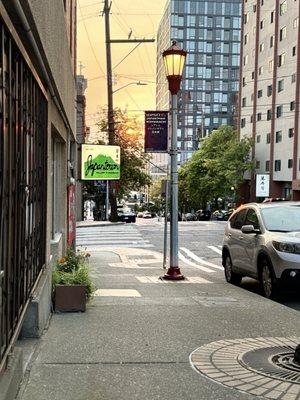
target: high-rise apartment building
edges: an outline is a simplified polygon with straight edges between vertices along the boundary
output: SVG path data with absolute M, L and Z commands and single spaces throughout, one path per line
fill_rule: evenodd
M 234 120 L 236 95 L 238 91 L 240 50 L 241 0 L 211 0 L 207 1 L 199 0 L 170 0 L 166 7 L 163 17 L 160 23 L 157 38 L 157 77 L 156 104 L 158 110 L 169 110 L 170 99 L 161 53 L 171 45 L 172 40 L 176 40 L 180 47 L 188 52 L 181 89 L 178 100 L 178 163 L 182 164 L 189 159 L 194 151 L 199 148 L 199 141 L 221 125 L 232 125 Z M 155 157 L 155 163 L 162 167 L 167 158 L 160 155 Z
M 241 137 L 251 136 L 255 143 L 252 154 L 256 162 L 256 169 L 248 181 L 248 196 L 252 201 L 255 197 L 255 174 L 270 174 L 270 197 L 280 197 L 300 199 L 300 144 L 298 139 L 299 135 L 299 108 L 300 60 L 298 48 L 300 35 L 299 18 L 300 9 L 299 0 L 243 0 L 242 44 L 241 57 L 241 79 L 239 97 L 239 128 Z

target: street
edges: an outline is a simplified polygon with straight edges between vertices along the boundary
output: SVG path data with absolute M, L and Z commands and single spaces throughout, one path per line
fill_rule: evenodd
M 185 274 L 186 267 L 191 267 L 194 274 L 202 276 L 210 282 L 223 284 L 225 292 L 228 286 L 225 281 L 223 268 L 221 264 L 221 252 L 224 229 L 226 222 L 221 221 L 179 222 L 179 239 L 180 257 L 182 273 Z M 149 219 L 138 218 L 136 224 L 131 224 L 101 228 L 101 233 L 97 227 L 89 228 L 89 232 L 85 232 L 86 228 L 78 229 L 77 245 L 87 249 L 87 251 L 101 249 L 109 246 L 114 241 L 115 247 L 136 248 L 148 248 L 163 254 L 163 235 L 164 223 L 162 217 L 159 222 L 157 218 Z M 286 306 L 300 311 L 300 298 L 296 293 L 284 291 L 277 301 Z M 260 288 L 258 282 L 249 278 L 244 278 L 240 287 L 246 291 L 250 291 L 260 295 Z M 268 301 L 266 300 L 261 297 L 261 301 Z

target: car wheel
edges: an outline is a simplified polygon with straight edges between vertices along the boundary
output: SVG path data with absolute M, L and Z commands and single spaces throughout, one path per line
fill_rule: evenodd
M 278 293 L 278 288 L 276 280 L 273 269 L 269 262 L 266 259 L 263 263 L 261 270 L 260 277 L 260 282 L 262 291 L 264 296 L 267 298 L 271 299 L 276 297 Z
M 229 254 L 226 254 L 224 260 L 224 266 L 225 278 L 227 282 L 233 284 L 237 285 L 241 283 L 242 277 L 242 276 L 238 274 L 233 271 L 231 258 Z

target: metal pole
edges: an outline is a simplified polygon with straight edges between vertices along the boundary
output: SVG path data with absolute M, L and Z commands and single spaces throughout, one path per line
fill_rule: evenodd
M 110 220 L 109 219 L 109 182 L 107 179 L 106 184 L 106 204 L 105 208 L 106 216 L 106 221 Z
M 171 207 L 170 230 L 170 266 L 167 272 L 163 278 L 169 280 L 181 280 L 185 279 L 181 272 L 179 267 L 178 252 L 178 180 L 177 157 L 178 150 L 177 149 L 177 94 L 172 94 L 172 103 L 171 107 L 172 117 L 171 145 L 170 151 L 171 165 Z
M 169 182 L 170 181 L 166 180 L 165 197 L 165 209 L 164 228 L 164 244 L 163 263 L 163 268 L 166 269 L 167 258 L 167 254 L 168 230 L 167 220 L 168 212 L 168 208 L 169 192 L 168 188 L 169 184 Z
M 177 95 L 172 94 L 172 121 L 171 144 L 171 207 L 170 230 L 170 267 L 178 267 L 178 183 L 177 160 L 177 108 Z

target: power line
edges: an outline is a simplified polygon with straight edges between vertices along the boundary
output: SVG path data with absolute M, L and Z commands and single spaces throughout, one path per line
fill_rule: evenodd
M 99 61 L 95 51 L 89 35 L 86 25 L 85 21 L 83 21 L 83 23 L 87 36 L 90 46 L 91 49 L 94 56 L 95 60 L 99 67 L 99 68 L 103 75 L 105 75 L 104 71 Z M 79 10 L 82 17 L 82 11 L 81 6 L 79 0 L 78 2 Z
M 113 70 L 117 68 L 132 52 L 139 46 L 140 46 L 142 42 L 139 42 L 133 49 L 118 62 L 113 68 Z

